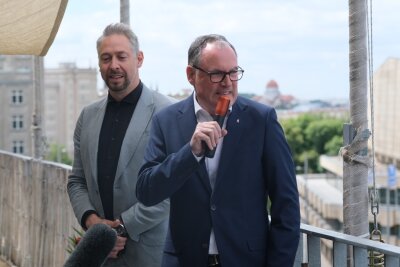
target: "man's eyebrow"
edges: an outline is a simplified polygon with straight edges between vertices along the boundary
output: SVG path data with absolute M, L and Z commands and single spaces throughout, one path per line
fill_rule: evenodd
M 128 54 L 128 52 L 124 51 L 118 51 L 113 54 L 119 55 L 124 54 Z M 105 56 L 111 56 L 112 53 L 106 52 L 105 52 L 101 54 L 100 57 Z
M 239 66 L 236 66 L 230 69 L 230 70 L 226 72 L 227 71 L 217 70 L 219 69 L 208 71 L 211 73 L 228 73 L 233 71 L 237 71 L 239 68 Z

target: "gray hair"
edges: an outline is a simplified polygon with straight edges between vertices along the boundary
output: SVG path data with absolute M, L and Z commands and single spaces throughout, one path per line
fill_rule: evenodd
M 192 43 L 188 51 L 188 64 L 191 65 L 198 65 L 199 63 L 202 50 L 206 47 L 207 44 L 212 43 L 217 43 L 217 42 L 226 44 L 230 46 L 232 48 L 236 55 L 237 55 L 236 51 L 234 47 L 224 36 L 216 34 L 210 34 L 206 35 L 203 35 L 196 38 Z
M 102 36 L 99 37 L 97 41 L 97 51 L 99 54 L 102 41 L 103 42 L 104 38 L 114 34 L 124 35 L 129 41 L 132 47 L 134 53 L 137 54 L 139 51 L 139 43 L 138 38 L 134 32 L 133 32 L 129 26 L 123 23 L 115 23 L 108 25 L 104 30 Z

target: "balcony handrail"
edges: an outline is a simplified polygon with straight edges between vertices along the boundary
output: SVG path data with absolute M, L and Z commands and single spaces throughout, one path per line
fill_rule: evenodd
M 395 256 L 400 258 L 400 247 L 368 239 L 369 238 L 358 237 L 338 232 L 324 229 L 305 224 L 301 223 L 301 232 L 306 234 L 311 235 L 330 240 L 337 242 L 340 242 L 345 244 L 350 245 L 369 250 L 377 251 L 387 255 Z
M 368 234 L 364 237 L 358 237 L 320 228 L 305 224 L 301 224 L 301 235 L 294 266 L 303 266 L 316 267 L 325 266 L 344 267 L 353 261 L 355 267 L 377 266 L 396 267 L 400 266 L 400 247 L 369 239 Z M 326 247 L 332 252 L 325 255 L 324 262 L 321 256 L 322 246 L 325 246 L 324 252 L 327 252 Z M 332 247 L 321 241 L 326 240 L 332 241 L 333 245 Z M 350 257 L 347 253 L 351 253 Z M 306 237 L 304 241 L 304 234 Z
M 68 255 L 65 249 L 68 242 L 68 237 L 74 234 L 73 227 L 79 228 L 79 225 L 73 213 L 66 191 L 67 178 L 71 167 L 66 165 L 34 159 L 6 152 L 0 150 L 0 195 L 2 199 L 0 203 L 0 255 L 18 266 L 61 266 Z M 356 237 L 330 230 L 323 229 L 305 224 L 301 224 L 301 239 L 297 253 L 295 266 L 299 267 L 303 262 L 303 253 L 308 252 L 307 260 L 309 267 L 326 265 L 321 265 L 321 253 L 328 252 L 320 248 L 327 243 L 320 240 L 333 241 L 332 258 L 333 266 L 345 266 L 347 246 L 353 246 L 355 267 L 367 267 L 367 250 L 372 250 L 385 254 L 385 267 L 400 266 L 400 247 L 394 246 L 360 237 Z

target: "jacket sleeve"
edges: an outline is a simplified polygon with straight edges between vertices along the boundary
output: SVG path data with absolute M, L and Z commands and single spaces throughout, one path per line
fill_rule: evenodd
M 164 140 L 165 137 L 160 126 L 160 120 L 156 115 L 153 119 L 149 143 L 146 150 L 144 160 L 144 165 L 141 167 L 136 188 L 136 195 L 140 202 L 147 206 L 154 205 L 168 198 L 179 189 L 200 165 L 192 153 L 189 143 L 186 144 L 177 151 L 167 151 L 166 144 L 168 141 L 175 142 L 172 140 Z
M 169 215 L 169 200 L 167 199 L 155 205 L 148 207 L 138 202 L 131 207 L 120 215 L 128 232 L 129 236 L 132 240 L 139 241 L 141 234 L 155 227 L 167 219 Z
M 83 165 L 80 152 L 81 144 L 81 131 L 83 123 L 84 114 L 85 110 L 83 110 L 80 115 L 78 119 L 74 133 L 74 159 L 73 163 L 72 170 L 68 178 L 67 190 L 73 210 L 77 219 L 79 223 L 82 223 L 82 217 L 86 211 L 92 210 L 96 210 L 92 204 L 89 198 L 88 188 L 84 172 Z
M 271 109 L 267 116 L 266 133 L 264 143 L 264 154 L 265 178 L 268 185 L 268 192 L 271 203 L 271 208 L 270 212 L 271 220 L 268 241 L 267 257 L 268 261 L 267 266 L 293 266 L 293 264 L 297 249 L 300 235 L 300 221 L 299 198 L 297 187 L 294 165 L 289 147 L 285 138 L 284 133 L 277 119 L 275 110 Z

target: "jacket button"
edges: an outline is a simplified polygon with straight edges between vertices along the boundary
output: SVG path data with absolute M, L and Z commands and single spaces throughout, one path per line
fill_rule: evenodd
M 214 211 L 218 208 L 215 207 L 217 206 L 213 204 L 211 206 L 211 210 Z

